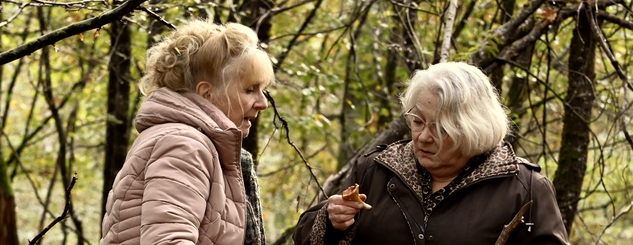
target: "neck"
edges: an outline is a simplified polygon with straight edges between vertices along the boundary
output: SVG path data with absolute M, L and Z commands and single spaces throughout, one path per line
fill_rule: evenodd
M 449 184 L 456 176 L 451 176 L 453 177 L 443 178 L 438 178 L 434 177 L 433 176 L 431 186 L 432 184 L 432 191 L 433 193 L 443 188 Z

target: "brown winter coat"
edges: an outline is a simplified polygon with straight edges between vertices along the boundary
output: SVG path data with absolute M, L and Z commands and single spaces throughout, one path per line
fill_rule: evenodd
M 374 207 L 370 210 L 362 210 L 357 214 L 355 223 L 345 231 L 338 231 L 333 228 L 327 216 L 327 203 L 323 202 L 309 209 L 302 214 L 293 235 L 294 244 L 361 244 L 365 245 L 378 244 L 418 245 L 425 244 L 494 244 L 504 226 L 509 223 L 521 207 L 533 199 L 532 209 L 524 214 L 526 223 L 534 223 L 529 233 L 526 224 L 518 224 L 506 244 L 568 244 L 567 234 L 556 201 L 553 186 L 549 180 L 538 173 L 539 167 L 515 156 L 509 144 L 502 144 L 491 151 L 475 159 L 480 159 L 473 171 L 459 182 L 446 198 L 440 201 L 430 214 L 426 227 L 424 223 L 424 214 L 422 189 L 420 176 L 415 174 L 418 165 L 412 150 L 412 142 L 395 142 L 385 149 L 361 158 L 348 179 L 343 183 L 344 188 L 358 182 L 361 192 L 367 195 L 367 203 Z
M 135 126 L 140 134 L 129 151 L 123 167 L 117 175 L 107 200 L 105 217 L 103 221 L 101 245 L 110 244 L 218 244 L 228 245 L 244 243 L 246 219 L 245 190 L 242 180 L 240 157 L 242 134 L 224 114 L 208 101 L 194 93 L 177 93 L 165 88 L 161 88 L 152 93 L 142 105 L 136 118 Z

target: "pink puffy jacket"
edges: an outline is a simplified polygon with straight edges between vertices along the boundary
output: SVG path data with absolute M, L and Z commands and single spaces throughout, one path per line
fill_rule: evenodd
M 231 245 L 244 243 L 246 220 L 245 190 L 242 178 L 240 159 L 242 133 L 235 126 L 220 110 L 200 96 L 194 93 L 177 93 L 165 88 L 161 88 L 152 93 L 142 105 L 136 117 L 135 126 L 140 134 L 129 151 L 123 167 L 117 175 L 107 200 L 100 244 L 214 244 Z

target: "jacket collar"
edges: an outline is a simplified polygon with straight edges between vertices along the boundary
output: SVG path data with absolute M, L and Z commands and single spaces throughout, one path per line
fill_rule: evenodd
M 139 109 L 135 121 L 135 127 L 139 133 L 150 127 L 162 124 L 173 123 L 181 123 L 194 127 L 206 135 L 214 144 L 220 156 L 220 163 L 223 165 L 240 166 L 240 152 L 242 141 L 242 132 L 214 105 L 196 93 L 190 92 L 179 93 L 164 87 L 156 90 L 148 96 Z
M 510 145 L 506 142 L 502 142 L 496 147 L 488 152 L 478 156 L 473 157 L 466 168 L 474 168 L 471 172 L 462 179 L 457 185 L 456 190 L 485 179 L 516 174 L 519 172 L 519 160 L 515 155 Z M 421 195 L 422 184 L 429 184 L 431 180 L 425 178 L 417 172 L 418 162 L 414 154 L 412 141 L 399 141 L 388 146 L 386 149 L 376 156 L 375 160 L 390 169 L 417 194 Z

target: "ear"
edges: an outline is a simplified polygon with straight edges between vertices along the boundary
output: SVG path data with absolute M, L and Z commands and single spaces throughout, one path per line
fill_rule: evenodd
M 214 90 L 214 86 L 210 82 L 204 81 L 200 81 L 196 86 L 196 93 L 204 97 L 205 98 L 209 98 L 209 97 Z

